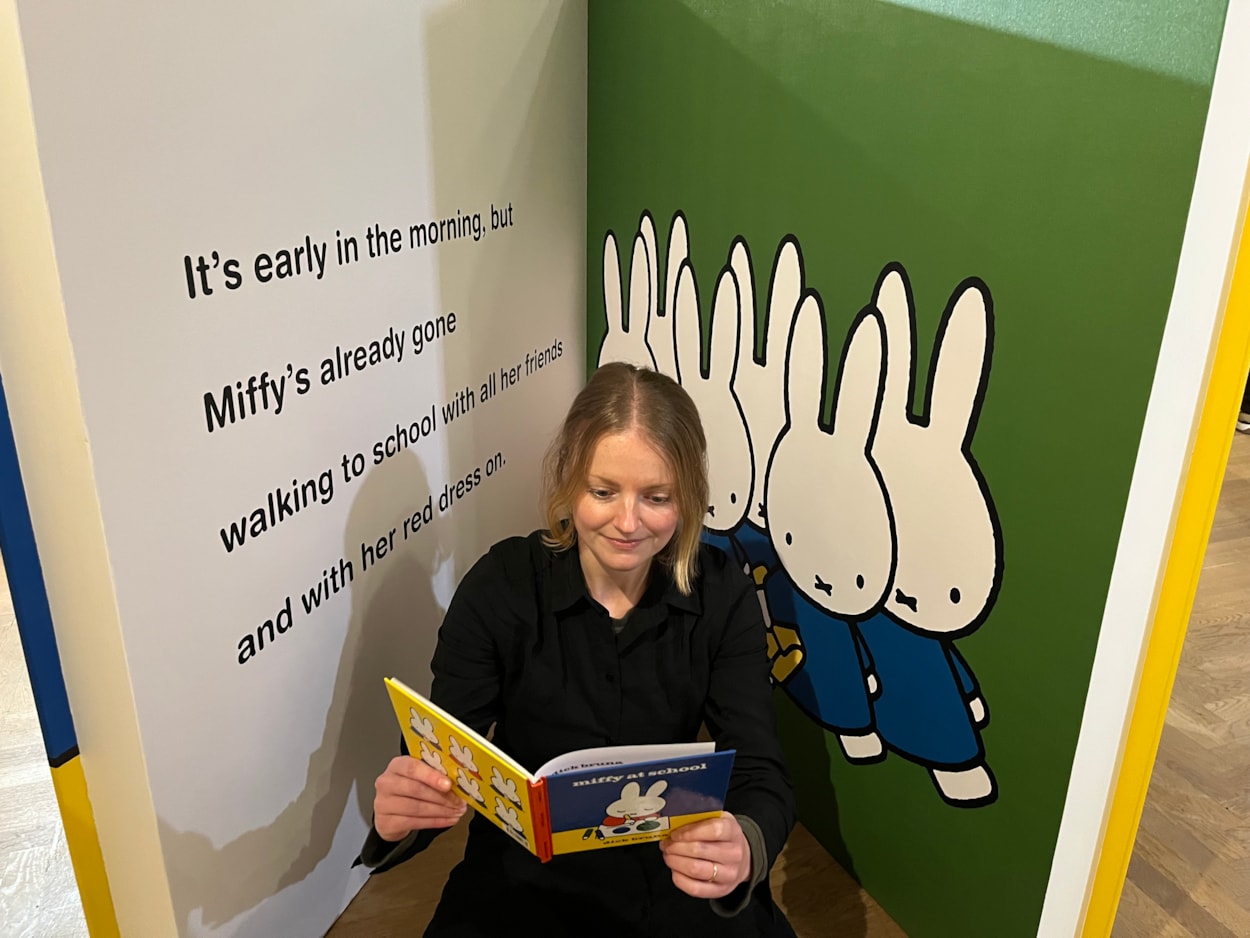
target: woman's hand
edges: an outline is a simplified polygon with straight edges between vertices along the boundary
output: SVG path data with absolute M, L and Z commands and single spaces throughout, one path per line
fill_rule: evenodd
M 736 818 L 732 814 L 724 813 L 718 818 L 712 818 L 677 828 L 667 839 L 660 841 L 660 847 L 676 887 L 694 897 L 711 899 L 724 897 L 750 878 L 752 864 L 749 845 Z
M 398 756 L 391 760 L 386 769 L 375 781 L 374 826 L 384 841 L 399 842 L 415 830 L 451 827 L 465 814 L 467 804 L 451 792 L 451 780 L 424 762 L 408 756 Z

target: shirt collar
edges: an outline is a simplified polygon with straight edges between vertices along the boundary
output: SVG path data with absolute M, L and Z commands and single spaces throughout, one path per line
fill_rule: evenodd
M 571 608 L 580 600 L 591 601 L 581 568 L 576 542 L 572 547 L 563 551 L 551 550 L 552 564 L 552 610 L 558 612 Z M 698 615 L 702 610 L 702 603 L 696 591 L 684 595 L 664 568 L 657 564 L 652 571 L 655 575 L 639 603 L 639 607 L 651 606 L 658 602 Z

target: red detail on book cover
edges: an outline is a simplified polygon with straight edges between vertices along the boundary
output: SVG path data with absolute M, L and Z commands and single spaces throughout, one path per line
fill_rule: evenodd
M 548 862 L 553 855 L 551 825 L 547 792 L 546 779 L 529 783 L 530 803 L 536 853 L 542 863 Z

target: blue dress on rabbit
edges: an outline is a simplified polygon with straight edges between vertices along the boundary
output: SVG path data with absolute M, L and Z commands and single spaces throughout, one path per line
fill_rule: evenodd
M 745 566 L 752 577 L 756 579 L 756 570 L 762 567 L 766 575 L 778 566 L 779 560 L 768 534 L 745 520 L 727 534 L 704 530 L 702 541 L 720 549 L 737 562 L 739 566 Z
M 803 641 L 804 662 L 782 686 L 800 708 L 820 724 L 838 733 L 859 735 L 871 729 L 872 717 L 865 677 L 872 669 L 868 655 L 852 624 L 815 605 L 796 588 L 784 568 L 778 568 L 765 579 L 764 590 L 773 623 L 787 623 L 796 627 Z
M 984 750 L 967 702 L 980 693 L 974 678 L 949 639 L 913 632 L 881 612 L 859 625 L 879 681 L 879 692 L 872 705 L 877 731 L 887 746 L 913 761 L 935 768 L 957 768 L 983 762 Z

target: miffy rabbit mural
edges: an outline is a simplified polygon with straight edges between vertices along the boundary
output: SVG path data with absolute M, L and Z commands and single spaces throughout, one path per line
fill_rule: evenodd
M 688 254 L 688 241 L 685 216 L 679 210 L 671 221 L 665 269 L 666 275 L 662 293 L 649 304 L 645 332 L 646 344 L 653 357 L 656 370 L 673 378 L 677 377 L 672 315 L 678 273 Z M 639 232 L 647 246 L 650 265 L 648 274 L 649 282 L 659 291 L 661 284 L 661 274 L 658 266 L 659 250 L 657 243 L 654 223 L 650 212 L 644 210 L 639 223 Z
M 803 289 L 802 253 L 796 238 L 787 235 L 778 246 L 772 269 L 763 323 L 756 320 L 754 278 L 750 252 L 746 240 L 737 236 L 730 249 L 730 265 L 736 274 L 740 295 L 740 351 L 732 385 L 744 415 L 752 452 L 754 485 L 750 504 L 738 529 L 724 536 L 709 535 L 706 539 L 735 556 L 756 582 L 765 619 L 772 679 L 777 683 L 785 681 L 802 660 L 804 654 L 798 633 L 790 626 L 773 622 L 763 588 L 766 577 L 779 565 L 778 557 L 767 532 L 763 481 L 773 446 L 785 422 L 784 382 L 786 341 Z
M 699 297 L 693 268 L 686 259 L 678 273 L 674 315 L 678 379 L 697 407 L 707 436 L 709 477 L 709 503 L 704 521 L 707 532 L 724 537 L 738 530 L 749 508 L 754 479 L 751 443 L 740 403 L 731 384 L 738 365 L 740 321 L 740 295 L 737 276 L 728 265 L 719 274 L 713 294 L 709 324 L 710 346 L 707 367 L 703 368 Z
M 703 367 L 698 290 L 689 258 L 689 236 L 685 215 L 677 210 L 670 226 L 663 297 L 657 297 L 661 276 L 657 261 L 660 253 L 651 212 L 643 211 L 635 239 L 628 291 L 628 329 L 622 314 L 620 271 L 615 234 L 605 234 L 604 289 L 607 329 L 597 361 L 623 360 L 651 366 L 681 382 L 695 399 L 708 431 L 713 480 L 705 539 L 735 557 L 756 581 L 766 621 L 769 615 L 762 587 L 766 574 L 777 566 L 777 556 L 767 535 L 761 482 L 768 457 L 783 421 L 782 383 L 786 335 L 803 287 L 802 254 L 796 238 L 785 237 L 778 248 L 771 273 L 764 324 L 756 322 L 754 277 L 748 244 L 739 236 L 731 245 L 728 264 L 717 281 L 710 319 L 713 345 L 707 369 Z M 803 654 L 798 633 L 784 625 L 776 629 L 769 625 L 768 644 L 774 681 L 783 681 L 798 664 Z M 637 343 L 642 333 L 645 349 Z
M 895 263 L 881 271 L 869 305 L 856 316 L 842 345 L 829 422 L 822 407 L 828 369 L 827 316 L 819 293 L 806 286 L 804 257 L 796 236 L 784 237 L 774 255 L 763 319 L 757 319 L 754 263 L 745 238 L 733 238 L 725 265 L 717 274 L 707 315 L 708 355 L 704 356 L 701 306 L 684 213 L 672 218 L 662 296 L 655 227 L 649 212 L 643 212 L 634 241 L 625 326 L 615 236 L 605 237 L 604 283 L 607 329 L 598 361 L 626 360 L 663 370 L 679 381 L 697 405 L 708 437 L 710 488 L 704 540 L 726 551 L 756 580 L 774 680 L 807 716 L 834 734 L 849 763 L 878 763 L 892 752 L 927 768 L 938 792 L 948 804 L 974 808 L 997 800 L 997 782 L 988 764 L 979 730 L 988 723 L 988 706 L 954 640 L 975 630 L 987 617 L 1002 580 L 1002 537 L 988 486 L 970 450 L 988 378 L 994 337 L 989 288 L 973 277 L 956 289 L 938 327 L 923 406 L 914 414 L 911 402 L 916 384 L 915 313 L 905 270 Z
M 646 328 L 650 317 L 653 289 L 650 277 L 651 263 L 645 238 L 641 232 L 634 237 L 627 290 L 627 301 L 622 298 L 622 287 L 616 238 L 612 231 L 605 235 L 603 259 L 604 304 L 607 327 L 599 352 L 598 362 L 621 361 L 649 368 L 655 368 L 655 362 L 646 341 Z
M 749 570 L 753 567 L 733 534 L 750 512 L 756 457 L 744 461 L 740 454 L 753 452 L 745 418 L 733 388 L 738 358 L 752 359 L 755 334 L 753 290 L 749 254 L 742 238 L 734 242 L 729 263 L 716 284 L 712 322 L 719 308 L 721 325 L 708 369 L 703 369 L 701 321 L 697 287 L 688 257 L 688 232 L 685 216 L 679 209 L 672 219 L 667 250 L 665 287 L 660 297 L 659 249 L 652 215 L 644 209 L 635 238 L 628 290 L 628 316 L 623 316 L 619 261 L 615 235 L 610 231 L 605 234 L 603 277 L 607 329 L 596 362 L 625 361 L 653 368 L 681 382 L 693 393 L 705 424 L 719 428 L 708 439 L 723 450 L 709 463 L 726 478 L 713 480 L 733 486 L 728 492 L 714 489 L 708 515 L 709 531 L 706 539 L 734 554 Z M 770 569 L 775 560 L 761 526 L 743 538 L 768 556 L 760 570 Z
M 623 302 L 620 264 L 616 236 L 610 231 L 605 234 L 603 262 L 604 303 L 607 328 L 596 359 L 598 364 L 614 361 L 622 361 L 654 369 L 671 377 L 677 378 L 672 312 L 678 273 L 687 256 L 688 238 L 684 214 L 676 212 L 671 224 L 666 264 L 667 280 L 662 289 L 659 265 L 659 253 L 654 222 L 650 213 L 644 210 L 633 242 L 628 283 L 626 290 L 627 302 Z
M 988 765 L 980 732 L 990 714 L 976 679 L 953 643 L 985 622 L 1001 586 L 1003 563 L 1001 527 L 987 483 L 970 449 L 988 382 L 993 346 L 993 307 L 988 287 L 975 277 L 963 282 L 953 293 L 938 326 L 921 413 L 912 413 L 911 401 L 916 379 L 915 310 L 909 282 L 901 264 L 884 269 L 873 295 L 885 326 L 889 360 L 880 419 L 871 450 L 885 481 L 896 537 L 896 569 L 881 613 L 859 626 L 880 685 L 873 707 L 876 730 L 889 749 L 927 768 L 944 801 L 969 808 L 997 800 L 997 782 Z
M 870 695 L 874 687 L 872 666 L 854 624 L 879 610 L 894 569 L 894 533 L 883 480 L 870 451 L 881 405 L 884 370 L 884 334 L 879 315 L 871 307 L 861 312 L 852 326 L 840 366 L 832 427 L 821 426 L 821 407 L 826 365 L 825 318 L 818 295 L 808 290 L 795 313 L 786 354 L 785 423 L 768 463 L 764 499 L 771 537 L 783 567 L 771 573 L 764 585 L 774 628 L 787 622 L 802 635 L 804 659 L 783 686 L 808 715 L 835 734 L 848 761 L 873 762 L 885 756 L 881 740 L 874 729 Z

